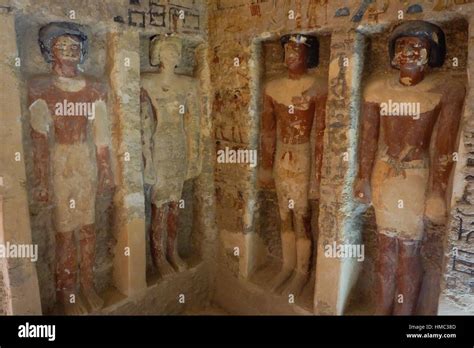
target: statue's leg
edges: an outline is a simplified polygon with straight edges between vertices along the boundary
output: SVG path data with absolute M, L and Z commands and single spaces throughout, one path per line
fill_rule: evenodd
M 162 204 L 159 208 L 154 204 L 152 204 L 152 212 L 151 231 L 150 235 L 151 245 L 151 251 L 153 262 L 155 266 L 163 277 L 169 274 L 174 273 L 173 267 L 168 263 L 164 250 L 164 244 L 163 235 L 165 230 L 164 227 L 164 222 L 166 210 L 166 205 Z
M 424 227 L 426 235 L 421 245 L 420 252 L 422 256 L 423 271 L 424 271 L 417 307 L 415 314 L 418 315 L 437 315 L 439 304 L 439 297 L 441 290 L 441 282 L 443 270 L 444 252 L 442 234 L 440 230 L 444 230 L 446 226 L 437 225 L 427 221 L 428 225 Z
M 87 308 L 82 299 L 78 290 L 77 278 L 78 266 L 77 246 L 74 232 L 79 228 L 82 216 L 81 196 L 79 198 L 78 187 L 83 188 L 82 181 L 77 181 L 77 177 L 63 175 L 70 172 L 71 163 L 66 160 L 71 159 L 71 154 L 76 150 L 69 145 L 57 145 L 53 152 L 53 176 L 52 180 L 54 197 L 54 206 L 53 221 L 56 233 L 55 237 L 56 241 L 56 281 L 57 299 L 64 308 L 65 315 L 79 315 L 88 313 Z M 73 209 L 70 208 L 70 203 L 72 197 L 78 205 Z
M 379 293 L 376 313 L 381 314 L 394 314 L 411 313 L 418 297 L 420 264 L 419 253 L 419 245 L 414 245 L 413 241 L 422 239 L 423 233 L 423 216 L 426 187 L 429 175 L 425 161 L 418 160 L 403 164 L 406 168 L 400 171 L 391 164 L 383 161 L 376 161 L 372 175 L 372 198 L 379 234 L 379 254 L 376 269 L 377 288 Z
M 272 291 L 276 291 L 289 279 L 293 272 L 296 266 L 296 240 L 292 225 L 292 220 L 291 213 L 289 209 L 284 210 L 280 206 L 281 230 L 280 234 L 281 238 L 282 256 L 282 264 L 281 268 L 279 272 L 272 280 L 270 284 Z
M 422 161 L 412 161 L 410 163 L 413 168 L 404 169 L 405 175 L 403 186 L 399 184 L 398 196 L 404 203 L 404 209 L 400 209 L 398 215 L 401 221 L 398 233 L 398 243 L 399 247 L 398 254 L 397 285 L 397 300 L 395 303 L 394 314 L 399 315 L 413 315 L 416 309 L 422 282 L 423 270 L 421 254 L 421 241 L 424 236 L 425 227 L 423 218 L 425 207 L 426 189 L 428 185 L 429 177 L 429 170 L 426 163 Z
M 281 224 L 280 228 L 280 232 L 282 252 L 282 263 L 280 271 L 277 274 L 270 282 L 270 288 L 274 291 L 279 291 L 291 276 L 296 266 L 296 238 L 293 224 L 292 209 L 293 203 L 291 202 L 290 189 L 288 182 L 288 171 L 283 168 L 281 160 L 276 163 L 274 171 L 275 181 L 279 210 L 280 220 Z
M 441 238 L 434 233 L 433 230 L 441 228 L 441 226 L 430 225 L 431 229 L 427 229 L 427 233 L 426 240 L 422 242 L 421 252 L 424 273 L 417 306 L 416 315 L 437 315 L 439 303 L 439 296 L 441 289 L 441 277 L 444 252 Z
M 382 233 L 378 233 L 378 254 L 375 267 L 376 299 L 376 305 L 375 314 L 380 315 L 391 315 L 395 296 L 396 284 L 395 277 L 397 266 L 397 238 L 388 236 Z
M 291 294 L 296 296 L 300 294 L 310 275 L 310 271 L 312 250 L 311 225 L 311 220 L 308 207 L 307 206 L 299 210 L 294 211 L 295 232 L 296 238 L 296 269 L 288 285 L 283 292 L 286 294 Z
M 167 225 L 167 258 L 173 267 L 179 272 L 184 271 L 187 267 L 186 263 L 180 258 L 178 251 L 177 229 L 178 213 L 178 203 L 173 201 L 168 204 Z
M 418 305 L 415 314 L 418 315 L 437 315 L 438 311 L 439 301 L 439 297 L 441 285 L 441 274 L 432 271 L 428 271 L 424 274 L 420 291 Z
M 93 270 L 95 262 L 96 235 L 95 224 L 91 224 L 80 227 L 80 252 L 81 256 L 80 271 L 80 282 L 82 295 L 85 297 L 92 311 L 102 308 L 104 301 L 98 295 L 94 286 L 94 275 Z
M 63 305 L 65 314 L 68 315 L 75 315 L 86 314 L 87 310 L 78 295 L 77 288 L 77 270 L 78 266 L 77 257 L 77 250 L 74 238 L 74 234 L 73 230 L 68 232 L 60 232 L 56 233 L 56 288 L 58 301 Z
M 308 199 L 310 170 L 310 143 L 294 145 L 279 144 L 276 158 L 279 159 L 274 170 L 276 187 L 282 223 L 282 239 L 283 261 L 282 277 L 291 276 L 290 280 L 286 279 L 281 283 L 286 283 L 284 287 L 279 289 L 286 293 L 299 294 L 308 279 L 311 255 L 311 234 Z
M 423 274 L 420 250 L 420 241 L 399 239 L 398 265 L 397 274 L 397 296 L 403 296 L 400 300 L 395 302 L 394 315 L 413 315 L 416 307 L 421 286 L 422 274 Z
M 300 294 L 310 277 L 312 250 L 312 243 L 311 220 L 308 196 L 310 189 L 311 157 L 310 144 L 306 144 L 292 145 L 292 149 L 290 158 L 292 171 L 289 174 L 287 182 L 289 186 L 289 196 L 294 201 L 293 214 L 294 228 L 296 239 L 296 268 L 294 273 L 284 292 L 296 296 Z

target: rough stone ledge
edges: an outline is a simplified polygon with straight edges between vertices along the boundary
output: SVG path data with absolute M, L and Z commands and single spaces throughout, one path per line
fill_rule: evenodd
M 237 315 L 313 315 L 312 312 L 296 304 L 290 304 L 281 296 L 264 289 L 257 285 L 247 281 L 238 279 L 227 272 L 220 270 L 217 275 L 217 284 L 216 291 L 213 302 L 228 312 Z
M 105 303 L 105 307 L 100 311 L 89 314 L 104 315 L 156 315 L 179 314 L 194 308 L 205 308 L 209 303 L 209 291 L 210 287 L 208 273 L 208 266 L 205 261 L 198 264 L 190 266 L 186 271 L 174 274 L 163 278 L 159 278 L 157 282 L 150 281 L 146 289 L 131 297 L 127 297 L 120 293 L 115 289 L 109 289 L 104 293 Z M 185 294 L 186 298 L 185 305 L 178 302 L 178 294 Z

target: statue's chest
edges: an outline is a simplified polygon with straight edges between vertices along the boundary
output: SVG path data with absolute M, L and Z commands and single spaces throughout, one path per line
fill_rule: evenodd
M 395 89 L 391 90 L 387 90 L 385 97 L 379 100 L 381 106 L 387 114 L 397 116 L 409 116 L 414 113 L 423 114 L 429 113 L 434 110 L 441 100 L 441 94 L 429 92 L 416 92 L 409 90 L 404 90 Z
M 314 91 L 310 91 L 310 85 L 306 84 L 302 84 L 286 83 L 282 82 L 280 86 L 272 86 L 267 92 L 270 97 L 274 100 L 276 104 L 282 105 L 292 113 L 294 109 L 295 110 L 305 111 L 310 109 L 315 99 Z
M 95 119 L 95 103 L 97 99 L 89 93 L 79 93 L 63 92 L 48 97 L 48 104 L 53 120 L 56 133 L 60 133 L 65 135 L 69 134 L 72 135 L 76 133 L 83 133 L 86 131 L 88 122 Z
M 299 95 L 297 96 L 293 96 L 291 99 L 291 104 L 289 105 L 293 105 L 295 109 L 303 111 L 310 110 L 313 99 L 311 96 L 305 95 Z
M 440 103 L 443 95 L 434 91 L 431 85 L 424 81 L 418 85 L 409 87 L 400 86 L 391 79 L 373 85 L 364 97 L 366 102 L 374 102 L 380 105 L 382 114 L 392 116 L 409 116 L 414 114 L 412 113 L 424 114 L 434 110 Z
M 61 132 L 66 131 L 68 132 L 81 131 L 81 132 L 86 130 L 89 119 L 83 116 L 54 116 L 53 118 L 54 122 L 54 126 L 57 132 Z
M 173 91 L 163 91 L 159 93 L 153 93 L 150 97 L 152 104 L 157 116 L 158 123 L 169 123 L 180 124 L 182 123 L 182 119 L 187 110 L 186 109 L 186 96 L 182 93 L 177 93 Z

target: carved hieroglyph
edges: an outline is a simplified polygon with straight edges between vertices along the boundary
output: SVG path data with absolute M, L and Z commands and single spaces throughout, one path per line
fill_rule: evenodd
M 77 66 L 86 60 L 88 39 L 80 26 L 72 23 L 59 22 L 47 25 L 39 31 L 39 41 L 44 58 L 52 64 L 52 74 L 33 78 L 28 85 L 28 98 L 34 166 L 34 198 L 40 202 L 46 203 L 51 200 L 54 205 L 53 217 L 56 234 L 56 281 L 57 299 L 63 305 L 66 314 L 81 314 L 87 311 L 86 305 L 81 298 L 85 298 L 90 310 L 97 310 L 102 306 L 103 302 L 94 289 L 93 269 L 95 258 L 96 233 L 95 228 L 95 203 L 96 193 L 103 193 L 113 190 L 113 178 L 111 170 L 109 146 L 110 142 L 108 117 L 106 103 L 106 88 L 102 83 L 80 73 Z M 79 230 L 79 260 L 75 236 Z M 78 292 L 77 275 L 80 270 L 80 297 Z
M 445 73 L 428 70 L 443 65 L 445 53 L 445 39 L 443 31 L 435 25 L 420 21 L 410 21 L 399 26 L 392 33 L 389 44 L 392 66 L 401 71 L 371 80 L 364 90 L 362 114 L 362 129 L 359 150 L 359 169 L 355 187 L 356 198 L 365 203 L 372 202 L 375 210 L 379 247 L 379 253 L 376 266 L 377 306 L 376 313 L 381 314 L 411 314 L 415 312 L 421 288 L 422 272 L 420 248 L 425 228 L 425 218 L 436 224 L 444 224 L 447 218 L 448 182 L 453 164 L 453 154 L 455 150 L 459 124 L 465 95 L 465 87 Z M 424 285 L 425 289 L 439 287 L 439 275 L 432 275 L 429 285 Z M 424 300 L 425 307 L 438 300 L 428 290 L 423 296 L 429 298 Z M 426 310 L 420 306 L 419 312 Z
M 318 183 L 319 185 L 325 118 L 325 109 L 327 94 L 327 85 L 324 79 L 308 73 L 307 69 L 317 63 L 317 48 L 318 42 L 315 37 L 300 35 L 289 35 L 282 38 L 285 51 L 285 63 L 288 68 L 288 74 L 267 82 L 264 91 L 264 107 L 261 120 L 261 163 L 259 177 L 261 187 L 267 188 L 276 187 L 281 221 L 281 234 L 283 261 L 281 272 L 276 276 L 271 285 L 273 290 L 285 292 L 296 295 L 300 293 L 309 276 L 312 247 L 312 237 L 310 225 L 309 198 L 318 198 Z M 316 134 L 315 148 L 311 148 L 311 134 L 314 126 Z M 315 173 L 316 177 L 311 180 L 311 173 Z M 309 185 L 312 180 L 316 185 Z
M 182 271 L 187 267 L 178 254 L 177 235 L 177 220 L 179 207 L 183 208 L 187 202 L 180 201 L 184 181 L 199 175 L 200 167 L 200 137 L 199 126 L 201 110 L 199 100 L 199 89 L 197 80 L 187 76 L 175 75 L 174 70 L 181 60 L 182 42 L 179 38 L 172 36 L 163 38 L 156 37 L 150 41 L 150 62 L 155 65 L 160 64 L 160 73 L 151 72 L 142 74 L 141 104 L 142 132 L 145 183 L 151 188 L 152 219 L 151 226 L 151 248 L 153 261 L 162 276 L 176 271 Z

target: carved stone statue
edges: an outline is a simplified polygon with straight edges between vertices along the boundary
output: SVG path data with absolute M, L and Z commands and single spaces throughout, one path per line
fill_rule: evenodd
M 79 25 L 63 22 L 48 24 L 39 30 L 39 41 L 42 53 L 46 61 L 52 64 L 52 74 L 34 78 L 28 85 L 28 96 L 35 177 L 34 198 L 43 203 L 50 201 L 54 204 L 53 217 L 56 234 L 56 281 L 57 299 L 63 305 L 66 314 L 82 314 L 87 312 L 83 297 L 91 310 L 99 309 L 104 303 L 94 289 L 93 272 L 96 239 L 95 224 L 95 205 L 96 193 L 111 192 L 114 184 L 110 163 L 108 118 L 106 106 L 106 89 L 103 84 L 79 73 L 78 65 L 85 61 L 88 51 L 88 38 Z M 80 261 L 78 257 L 75 234 L 79 230 Z M 77 274 L 80 269 L 79 281 L 80 293 L 77 288 Z
M 414 313 L 418 300 L 423 272 L 420 253 L 421 242 L 424 237 L 425 218 L 436 224 L 443 224 L 447 219 L 448 181 L 451 172 L 465 93 L 465 87 L 445 73 L 429 69 L 442 66 L 445 58 L 445 37 L 443 31 L 433 24 L 421 21 L 410 21 L 400 25 L 392 32 L 389 43 L 391 66 L 400 71 L 386 76 L 374 78 L 364 89 L 358 176 L 354 186 L 356 198 L 365 203 L 372 203 L 375 210 L 378 238 L 378 258 L 376 264 L 377 314 L 392 314 L 409 315 Z
M 151 72 L 141 74 L 141 105 L 142 134 L 145 184 L 151 189 L 151 207 L 152 217 L 150 234 L 152 258 L 155 265 L 162 276 L 186 269 L 186 264 L 178 255 L 177 235 L 178 209 L 187 202 L 180 202 L 184 181 L 197 175 L 199 170 L 198 158 L 199 144 L 199 125 L 200 115 L 198 82 L 191 77 L 174 74 L 174 69 L 181 60 L 182 50 L 182 41 L 176 37 L 170 36 L 163 38 L 154 37 L 150 42 L 150 60 L 153 65 L 160 65 L 159 73 Z
M 285 54 L 285 63 L 288 69 L 288 74 L 267 82 L 264 91 L 264 104 L 261 122 L 261 165 L 259 169 L 259 182 L 261 187 L 268 188 L 276 187 L 281 223 L 281 237 L 283 261 L 281 270 L 271 283 L 272 290 L 295 295 L 299 294 L 309 278 L 312 249 L 312 239 L 309 209 L 309 195 L 318 198 L 325 120 L 325 110 L 327 95 L 327 85 L 325 79 L 308 73 L 308 69 L 317 65 L 318 53 L 318 40 L 314 37 L 297 34 L 284 36 L 281 40 Z M 316 134 L 314 153 L 311 147 L 311 134 L 314 126 Z M 314 193 L 310 190 L 311 172 L 315 175 Z

